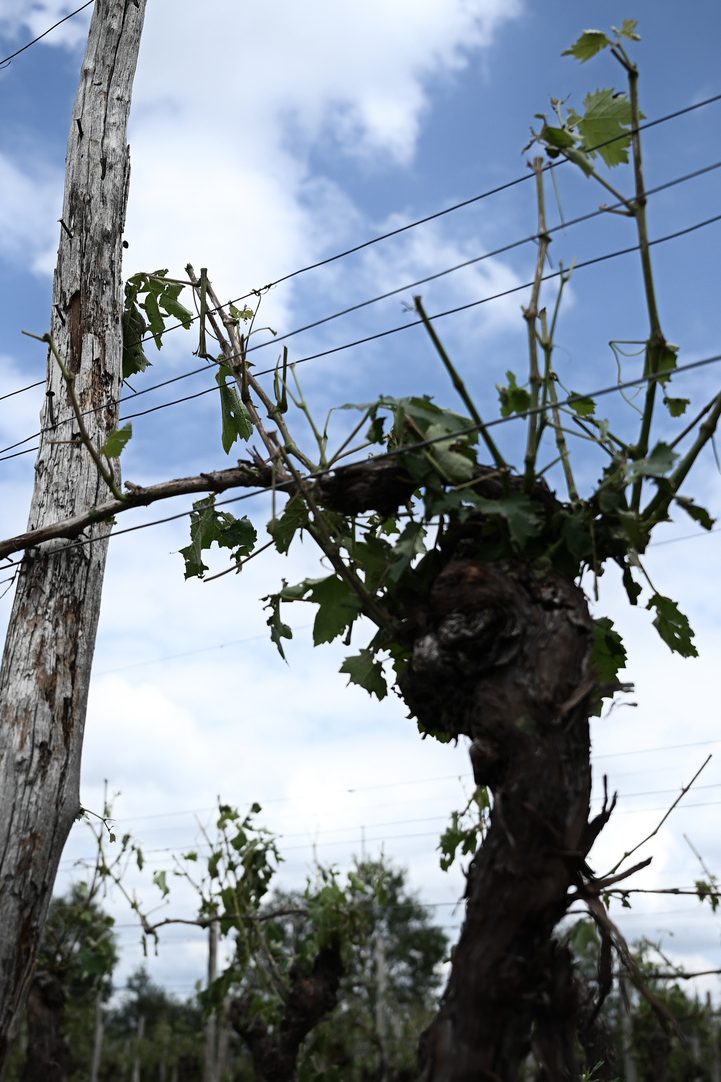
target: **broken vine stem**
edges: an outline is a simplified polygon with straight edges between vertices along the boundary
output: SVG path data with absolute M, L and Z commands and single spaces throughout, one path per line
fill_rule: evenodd
M 499 450 L 483 422 L 479 413 L 467 389 L 465 384 L 448 354 L 431 321 L 426 312 L 420 296 L 414 296 L 414 303 L 415 308 L 442 362 L 452 381 L 453 385 L 467 409 L 474 422 L 478 427 L 479 432 L 490 453 L 494 463 L 499 469 L 507 469 L 508 465 Z
M 240 358 L 238 362 L 231 366 L 240 389 L 241 398 L 262 441 L 271 462 L 280 459 L 293 480 L 297 491 L 301 493 L 312 515 L 313 521 L 306 526 L 308 532 L 324 553 L 339 576 L 347 583 L 360 599 L 365 614 L 373 620 L 379 628 L 392 628 L 395 622 L 387 611 L 367 589 L 354 567 L 343 560 L 340 549 L 329 527 L 327 518 L 317 504 L 310 485 L 300 473 L 293 462 L 294 457 L 309 471 L 316 471 L 318 466 L 302 452 L 290 435 L 278 401 L 274 403 L 250 370 L 245 351 L 245 341 L 238 331 L 238 324 L 220 303 L 206 274 L 204 282 L 206 292 L 216 311 L 206 313 L 225 356 Z M 280 438 L 267 430 L 253 401 L 251 392 L 257 396 L 270 419 L 276 424 Z M 194 273 L 192 265 L 188 264 L 186 269 L 195 289 L 201 285 Z
M 660 829 L 671 814 L 695 783 L 702 772 L 711 760 L 712 756 L 710 753 L 691 779 L 681 790 L 652 831 L 623 855 L 607 874 L 609 876 L 613 875 L 624 862 L 657 834 Z

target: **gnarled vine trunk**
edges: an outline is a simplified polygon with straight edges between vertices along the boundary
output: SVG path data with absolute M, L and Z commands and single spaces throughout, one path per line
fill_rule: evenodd
M 593 661 L 595 630 L 584 595 L 569 573 L 552 567 L 548 557 L 534 565 L 514 558 L 490 559 L 483 513 L 470 511 L 448 524 L 439 550 L 421 560 L 415 571 L 418 582 L 393 596 L 396 632 L 412 656 L 399 678 L 399 690 L 424 732 L 470 737 L 474 780 L 493 791 L 490 827 L 468 872 L 465 919 L 438 1014 L 421 1039 L 420 1053 L 422 1082 L 514 1082 L 532 1047 L 540 1067 L 539 1081 L 577 1080 L 576 1050 L 579 1029 L 587 1029 L 594 1012 L 576 981 L 570 953 L 553 938 L 553 931 L 569 905 L 569 888 L 580 885 L 586 857 L 610 810 L 588 822 L 591 786 L 589 715 L 608 686 L 599 688 Z M 317 489 L 324 504 L 349 515 L 369 508 L 387 515 L 411 496 L 416 483 L 400 463 L 369 461 L 321 482 Z M 522 478 L 480 466 L 474 491 L 490 500 L 526 489 Z M 562 506 L 542 481 L 526 494 L 549 525 Z
M 64 843 L 79 809 L 79 773 L 89 680 L 110 525 L 104 524 L 87 532 L 96 543 L 82 547 L 55 540 L 28 552 L 22 562 L 0 672 L 0 1074 L 7 1059 L 9 1036 L 31 979 L 38 942 Z M 116 403 L 122 375 L 122 240 L 129 176 L 126 130 L 131 94 L 146 0 L 96 0 L 70 131 L 60 244 L 53 291 L 52 338 L 75 381 L 75 394 L 86 416 L 87 431 L 97 446 L 116 422 Z M 92 507 L 108 493 L 87 451 L 76 438 L 68 394 L 57 365 L 50 356 L 40 452 L 29 520 L 32 529 Z
M 412 661 L 400 683 L 405 700 L 426 729 L 469 735 L 475 779 L 493 790 L 493 808 L 489 831 L 469 870 L 465 920 L 437 1017 L 424 1035 L 421 1046 L 422 1078 L 428 1082 L 514 1081 L 533 1044 L 543 1079 L 577 1079 L 575 1058 L 577 997 L 570 956 L 551 936 L 567 907 L 568 889 L 577 881 L 594 833 L 588 826 L 591 773 L 589 759 L 589 703 L 597 690 L 591 661 L 593 626 L 582 591 L 557 572 L 538 573 L 515 562 L 481 563 L 464 554 L 472 548 L 467 544 L 453 552 L 433 585 L 425 612 L 416 621 Z

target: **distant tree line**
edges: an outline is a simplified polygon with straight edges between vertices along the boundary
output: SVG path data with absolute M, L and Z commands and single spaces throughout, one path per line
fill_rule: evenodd
M 249 958 L 243 976 L 232 966 L 215 989 L 222 998 L 211 1045 L 208 1040 L 208 1020 L 216 999 L 205 990 L 183 1001 L 153 982 L 144 968 L 137 969 L 120 990 L 112 985 L 118 954 L 112 919 L 82 885 L 53 900 L 27 1006 L 9 1065 L 6 1082 L 102 1082 L 124 1078 L 132 1082 L 218 1082 L 291 1078 L 279 1075 L 273 1044 L 282 1043 L 284 1018 L 276 1013 L 261 976 L 262 958 Z M 353 943 L 338 943 L 331 1001 L 324 1003 L 290 1068 L 300 1082 L 321 1078 L 364 1082 L 375 1078 L 396 1082 L 414 1078 L 416 1037 L 432 1019 L 448 948 L 447 937 L 429 918 L 427 908 L 409 891 L 405 873 L 370 860 L 358 863 L 352 875 L 359 892 L 383 876 L 382 898 L 368 905 L 360 935 L 355 927 Z M 309 949 L 308 929 L 307 898 L 301 894 L 275 892 L 266 904 L 268 912 L 286 914 L 267 922 L 266 933 L 285 957 L 296 1008 L 301 997 L 312 998 L 318 978 L 318 957 L 326 961 L 334 951 Z
M 119 956 L 112 919 L 82 883 L 53 901 L 22 1024 L 16 1039 L 5 1082 L 200 1082 L 280 1082 L 282 1070 L 298 1082 L 409 1082 L 417 1077 L 417 1039 L 434 1015 L 449 942 L 408 887 L 406 874 L 376 861 L 359 862 L 353 874 L 360 884 L 375 883 L 384 872 L 383 900 L 371 905 L 364 931 L 348 952 L 340 949 L 333 1003 L 325 1003 L 301 1042 L 290 1068 L 277 1059 L 284 1021 L 274 1014 L 258 974 L 259 961 L 251 960 L 241 980 L 236 971 L 220 985 L 223 1006 L 216 1013 L 212 1042 L 208 1040 L 208 1017 L 214 1006 L 206 990 L 182 1000 L 152 981 L 144 967 L 136 970 L 118 990 L 112 982 Z M 681 978 L 655 975 L 671 966 L 658 949 L 645 940 L 635 947 L 634 961 L 670 1022 L 664 1028 L 658 1011 L 626 981 L 617 982 L 587 1034 L 584 1082 L 720 1082 L 719 1015 L 712 1002 L 689 993 Z M 312 995 L 317 955 L 308 956 L 306 897 L 299 893 L 274 893 L 267 904 L 267 912 L 285 914 L 270 921 L 270 933 L 306 995 Z M 578 921 L 558 941 L 573 952 L 577 981 L 597 1000 L 596 932 L 590 921 Z M 536 1077 L 537 1067 L 530 1059 L 525 1068 L 528 1082 Z

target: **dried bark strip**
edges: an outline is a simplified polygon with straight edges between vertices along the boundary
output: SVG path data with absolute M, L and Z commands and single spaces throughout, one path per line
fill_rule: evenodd
M 54 553 L 55 544 L 26 554 L 22 563 L 0 673 L 0 1072 L 6 1060 L 9 1036 L 30 982 L 39 936 L 65 840 L 79 809 L 79 773 L 88 688 L 97 624 L 109 526 L 91 527 L 100 543 Z M 126 128 L 146 0 L 97 0 L 70 126 L 64 203 L 53 295 L 52 336 L 75 379 L 75 392 L 83 409 L 102 407 L 88 419 L 89 435 L 100 444 L 116 421 L 115 403 L 121 382 L 122 240 L 129 174 Z M 68 443 L 54 442 L 51 431 L 41 441 L 28 527 L 37 528 L 74 516 L 108 498 L 107 490 L 90 458 Z M 67 393 L 54 360 L 49 359 L 47 405 L 41 422 L 44 429 L 71 414 Z

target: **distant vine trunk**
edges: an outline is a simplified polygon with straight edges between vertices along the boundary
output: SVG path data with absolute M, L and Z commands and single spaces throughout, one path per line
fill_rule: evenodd
M 0 673 L 0 1075 L 6 1063 L 10 1036 L 31 980 L 38 942 L 65 840 L 79 809 L 79 774 L 88 689 L 110 525 L 92 526 L 85 534 L 97 543 L 84 547 L 53 540 L 27 552 L 21 564 Z M 70 127 L 59 252 L 54 282 L 51 336 L 74 379 L 74 392 L 84 412 L 90 437 L 99 445 L 116 423 L 116 403 L 122 376 L 122 239 L 129 178 L 129 158 L 125 134 L 146 0 L 96 0 Z M 47 391 L 29 522 L 31 529 L 92 507 L 108 493 L 88 453 L 72 438 L 75 426 L 68 422 L 72 408 L 56 362 L 49 356 Z
M 424 614 L 415 613 L 416 628 L 412 662 L 400 681 L 403 697 L 425 728 L 470 736 L 475 779 L 493 790 L 493 810 L 488 835 L 469 869 L 465 920 L 438 1015 L 421 1041 L 422 1078 L 428 1082 L 515 1081 L 532 1045 L 541 1069 L 540 1079 L 578 1079 L 575 1055 L 578 1004 L 570 956 L 551 936 L 567 908 L 569 888 L 577 882 L 595 832 L 588 824 L 591 777 L 589 757 L 589 704 L 596 689 L 591 659 L 593 628 L 584 596 L 572 582 L 553 571 L 540 576 L 518 562 L 480 563 L 464 556 L 460 544 L 436 578 Z
M 38 973 L 32 981 L 27 1002 L 27 1052 L 21 1075 L 21 1082 L 65 1082 L 69 1078 L 71 1058 L 68 1043 L 63 1033 L 66 995 L 61 982 L 56 976 L 45 973 Z
M 298 1057 L 303 1042 L 311 1031 L 337 1006 L 341 980 L 344 973 L 341 946 L 339 938 L 334 938 L 317 952 L 312 961 L 297 962 L 290 969 L 288 986 L 280 1018 L 271 1026 L 258 1010 L 250 993 L 230 999 L 228 1013 L 230 1023 L 246 1045 L 250 1053 L 257 1082 L 296 1082 Z

